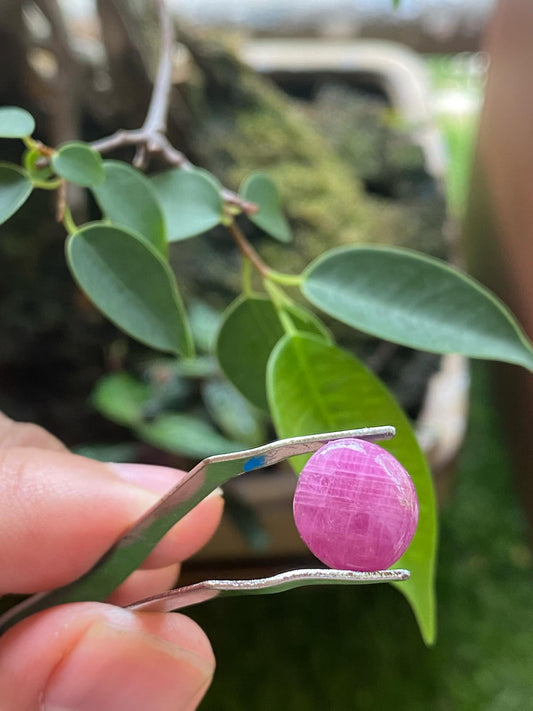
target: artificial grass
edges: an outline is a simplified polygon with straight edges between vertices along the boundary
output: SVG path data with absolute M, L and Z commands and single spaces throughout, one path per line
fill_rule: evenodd
M 473 389 L 470 425 L 459 464 L 453 497 L 442 512 L 438 587 L 439 609 L 439 637 L 434 649 L 425 649 L 408 606 L 399 593 L 388 586 L 299 590 L 280 595 L 221 600 L 191 609 L 191 614 L 210 635 L 219 662 L 212 688 L 201 706 L 202 711 L 362 711 L 463 711 L 526 711 L 533 708 L 533 567 L 522 513 L 513 489 L 509 459 L 498 428 L 497 413 L 489 391 L 483 366 L 476 364 L 473 370 Z

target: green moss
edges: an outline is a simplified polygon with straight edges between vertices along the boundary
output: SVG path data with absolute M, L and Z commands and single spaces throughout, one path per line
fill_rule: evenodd
M 292 100 L 269 80 L 242 65 L 223 43 L 187 38 L 197 64 L 195 79 L 188 88 L 188 105 L 193 109 L 188 140 L 197 159 L 234 190 L 249 173 L 258 170 L 267 172 L 277 184 L 295 235 L 294 246 L 288 250 L 266 240 L 260 244 L 266 259 L 287 271 L 299 271 L 314 257 L 333 246 L 364 241 L 405 245 L 443 257 L 447 254 L 442 228 L 445 218 L 444 200 L 426 170 L 422 151 L 412 140 L 408 129 L 393 114 L 383 99 L 362 94 L 349 87 L 332 82 L 323 88 L 312 103 L 300 103 Z M 251 239 L 260 239 L 260 233 L 252 228 L 246 228 Z M 369 196 L 364 187 L 380 194 Z
M 447 259 L 449 247 L 444 238 L 445 231 L 444 226 L 446 217 L 444 202 L 433 195 L 424 195 L 407 198 L 401 201 L 393 201 L 375 197 L 371 198 L 367 203 L 368 221 L 366 235 L 368 243 L 383 243 L 385 235 L 387 244 L 416 249 L 442 259 Z
M 295 234 L 294 251 L 294 261 L 302 266 L 328 246 L 362 240 L 366 219 L 365 198 L 359 181 L 344 161 L 335 154 L 305 113 L 267 79 L 252 72 L 238 63 L 224 68 L 228 93 L 221 92 L 225 80 L 217 74 L 216 84 L 209 70 L 216 62 L 213 54 L 225 50 L 212 47 L 210 56 L 202 55 L 200 63 L 204 70 L 204 77 L 200 87 L 193 89 L 194 98 L 190 102 L 197 110 L 190 138 L 200 161 L 226 184 L 235 189 L 250 172 L 260 170 L 268 173 L 276 183 Z M 228 86 L 238 81 L 238 93 L 232 96 Z M 286 253 L 281 257 L 285 264 Z
M 447 258 L 447 245 L 443 235 L 443 225 L 446 219 L 446 208 L 443 195 L 427 171 L 423 151 L 413 140 L 409 128 L 390 108 L 382 98 L 364 95 L 347 85 L 332 82 L 322 89 L 308 111 L 333 149 L 346 163 L 368 189 L 366 234 L 366 241 L 412 247 L 442 258 Z

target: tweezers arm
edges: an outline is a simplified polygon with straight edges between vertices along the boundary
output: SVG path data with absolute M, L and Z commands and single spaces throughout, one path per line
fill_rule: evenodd
M 135 610 L 171 612 L 219 597 L 242 595 L 253 595 L 281 593 L 299 587 L 329 584 L 342 585 L 356 585 L 406 581 L 410 575 L 409 571 L 401 569 L 384 570 L 368 572 L 313 568 L 289 571 L 266 578 L 246 580 L 208 580 L 161 593 L 135 602 L 126 607 Z

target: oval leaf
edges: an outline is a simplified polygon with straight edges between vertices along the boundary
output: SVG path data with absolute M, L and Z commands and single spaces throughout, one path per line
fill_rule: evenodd
M 224 314 L 224 319 L 217 338 L 216 349 L 218 360 L 223 371 L 232 384 L 255 406 L 268 411 L 268 405 L 265 380 L 267 363 L 271 352 L 278 340 L 285 334 L 274 306 L 268 298 L 243 296 L 234 301 Z M 289 313 L 297 329 L 316 334 L 329 340 L 329 333 L 320 321 L 307 311 L 298 307 L 291 307 Z
M 0 110 L 0 138 L 23 138 L 31 135 L 35 129 L 35 121 L 31 114 L 26 110 L 16 107 L 2 107 Z
M 8 219 L 22 206 L 32 192 L 32 183 L 26 171 L 18 166 L 4 163 L 0 165 L 0 225 Z
M 156 349 L 188 355 L 192 353 L 191 337 L 173 273 L 158 252 L 147 242 L 137 235 L 118 228 L 101 223 L 95 223 L 70 236 L 67 245 L 67 259 L 73 275 L 80 287 L 100 310 L 121 329 L 138 340 Z
M 256 447 L 265 442 L 266 433 L 264 423 L 264 419 L 239 392 L 232 384 L 225 380 L 213 378 L 205 382 L 202 387 L 202 396 L 208 412 L 215 423 L 225 435 L 231 439 L 242 443 L 245 448 Z
M 217 334 L 219 330 L 222 319 L 222 312 L 215 309 L 206 302 L 198 300 L 192 300 L 189 304 L 189 318 L 194 341 L 198 349 L 207 353 L 213 353 Z
M 276 186 L 266 174 L 256 173 L 248 177 L 241 187 L 240 194 L 245 199 L 258 205 L 259 211 L 249 217 L 251 221 L 271 236 L 282 242 L 289 242 L 292 238 L 290 227 L 282 211 L 280 199 Z
M 84 457 L 107 463 L 112 462 L 133 463 L 139 460 L 140 456 L 140 442 L 124 442 L 115 444 L 107 443 L 95 443 L 83 444 L 72 447 L 74 453 Z
M 396 565 L 411 570 L 411 579 L 398 585 L 412 605 L 426 643 L 433 643 L 435 635 L 434 570 L 436 547 L 436 518 L 434 494 L 430 474 L 409 422 L 399 406 L 383 384 L 360 362 L 341 349 L 309 335 L 301 334 L 291 337 L 286 335 L 273 350 L 268 367 L 268 398 L 277 433 L 281 438 L 315 433 L 370 426 L 394 425 L 397 433 L 393 440 L 378 443 L 391 452 L 409 472 L 416 486 L 420 507 L 419 526 L 410 547 Z M 300 470 L 307 459 L 298 456 L 295 466 Z
M 479 283 L 441 261 L 406 249 L 371 247 L 351 247 L 332 250 L 316 260 L 305 270 L 302 291 L 309 301 L 328 314 L 353 327 L 384 339 L 414 348 L 439 353 L 459 353 L 470 357 L 497 360 L 519 364 L 533 371 L 533 348 L 507 308 L 493 295 Z
M 148 385 L 138 380 L 127 373 L 114 373 L 101 378 L 93 391 L 91 398 L 94 407 L 103 415 L 112 421 L 125 426 L 131 426 L 143 419 L 143 407 L 150 396 L 150 389 Z
M 219 224 L 223 215 L 223 202 L 219 190 L 214 179 L 210 179 L 203 171 L 197 170 L 173 169 L 152 177 L 150 182 L 162 208 L 169 241 L 179 241 L 203 233 Z
M 112 222 L 131 229 L 143 236 L 161 252 L 166 255 L 166 235 L 163 214 L 149 181 L 144 175 L 130 166 L 120 161 L 104 161 L 102 165 L 105 175 L 105 181 L 93 189 L 94 195 L 104 215 Z
M 166 451 L 195 459 L 199 459 L 216 454 L 222 454 L 240 450 L 242 445 L 225 438 L 205 421 L 191 415 L 173 414 L 165 414 L 150 422 L 137 427 L 135 431 L 139 437 L 150 444 Z
M 71 182 L 84 187 L 95 187 L 102 183 L 106 178 L 100 155 L 86 144 L 81 142 L 72 142 L 64 145 L 52 156 L 52 165 L 55 171 L 58 175 Z

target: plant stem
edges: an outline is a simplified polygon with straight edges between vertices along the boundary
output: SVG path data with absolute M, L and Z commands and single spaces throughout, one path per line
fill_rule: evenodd
M 172 53 L 174 37 L 173 22 L 165 0 L 155 0 L 158 9 L 161 38 L 161 46 L 159 62 L 153 90 L 145 120 L 140 128 L 131 130 L 120 129 L 111 135 L 95 141 L 89 145 L 103 155 L 122 147 L 131 146 L 138 148 L 133 161 L 136 168 L 145 168 L 150 155 L 158 155 L 168 166 L 191 170 L 194 166 L 185 155 L 171 144 L 166 135 L 167 120 L 172 79 Z M 228 205 L 237 207 L 239 211 L 249 215 L 255 214 L 258 210 L 257 205 L 244 199 L 236 193 L 222 186 L 220 193 L 222 198 Z M 40 168 L 49 164 L 53 149 L 31 138 L 22 139 L 28 148 L 37 148 L 44 157 L 35 164 Z
M 174 35 L 172 19 L 165 0 L 155 0 L 158 7 L 161 36 L 161 48 L 159 62 L 153 90 L 145 120 L 140 128 L 129 130 L 121 129 L 108 136 L 92 142 L 90 146 L 99 153 L 105 154 L 122 147 L 131 146 L 138 148 L 133 162 L 136 168 L 145 168 L 150 155 L 158 155 L 168 166 L 192 170 L 194 166 L 185 155 L 171 144 L 166 135 L 167 120 L 172 79 L 172 54 Z M 249 215 L 255 214 L 258 210 L 257 205 L 244 199 L 232 190 L 222 187 L 220 191 L 221 196 L 226 204 L 237 207 L 240 212 Z M 35 148 L 41 152 L 43 158 L 36 163 L 37 167 L 42 168 L 49 164 L 55 150 L 28 136 L 22 139 L 29 149 Z M 35 184 L 39 188 L 52 189 L 49 184 Z
M 273 283 L 267 279 L 264 279 L 264 286 L 270 296 L 276 310 L 276 312 L 283 328 L 287 334 L 292 336 L 296 334 L 297 330 L 292 319 L 284 307 L 284 303 L 289 301 L 288 297 L 284 294 L 282 290 Z
M 172 77 L 172 52 L 174 41 L 174 31 L 173 22 L 164 0 L 156 0 L 158 9 L 161 45 L 159 63 L 155 82 L 148 111 L 142 129 L 148 133 L 154 132 L 165 133 L 167 124 L 167 118 Z
M 63 180 L 60 178 L 52 180 L 46 180 L 32 179 L 32 183 L 34 187 L 46 190 L 55 190 L 61 187 Z
M 271 281 L 288 286 L 299 286 L 303 281 L 305 277 L 301 274 L 297 275 L 285 274 L 271 269 L 269 272 L 268 277 Z
M 247 293 L 251 292 L 250 277 L 245 272 L 247 262 L 254 266 L 264 281 L 274 286 L 273 282 L 289 286 L 299 286 L 304 279 L 303 275 L 295 275 L 285 274 L 272 269 L 265 263 L 254 248 L 246 238 L 243 233 L 234 220 L 227 227 L 242 253 L 244 259 L 243 268 L 243 290 Z
M 65 203 L 63 214 L 63 223 L 67 232 L 71 235 L 78 231 L 78 228 L 73 219 L 69 207 Z
M 60 223 L 63 222 L 66 226 L 65 219 L 65 215 L 68 208 L 67 203 L 67 185 L 65 180 L 61 180 L 61 184 L 58 188 L 56 200 L 56 221 Z M 72 222 L 72 216 L 69 210 L 69 217 Z
M 274 288 L 279 293 L 284 293 L 275 286 L 274 282 L 287 286 L 299 286 L 304 279 L 303 275 L 295 275 L 285 274 L 272 269 L 265 263 L 254 248 L 246 238 L 243 233 L 234 220 L 227 226 L 234 240 L 237 244 L 243 256 L 243 291 L 246 293 L 251 293 L 251 281 L 246 264 L 253 265 L 265 282 L 265 289 L 269 285 Z M 284 295 L 285 300 L 290 300 Z
M 50 158 L 54 154 L 54 149 L 42 143 L 41 141 L 30 139 L 32 148 L 36 149 L 44 156 Z
M 243 256 L 250 261 L 264 279 L 268 278 L 271 270 L 248 241 L 240 229 L 234 221 L 232 221 L 228 228 L 233 238 L 239 247 Z
M 155 0 L 158 6 L 161 37 L 160 58 L 152 95 L 145 120 L 141 128 L 132 130 L 120 130 L 109 136 L 91 143 L 91 147 L 102 154 L 107 153 L 124 146 L 137 146 L 137 152 L 134 159 L 134 165 L 138 168 L 144 168 L 150 156 L 156 154 L 170 166 L 191 170 L 194 166 L 185 155 L 171 144 L 166 135 L 167 118 L 172 80 L 172 53 L 174 37 L 173 23 L 165 0 Z M 241 198 L 238 194 L 226 188 L 221 188 L 221 195 L 226 204 L 236 206 L 247 215 L 255 214 L 258 210 L 257 205 Z
M 37 144 L 35 140 L 30 136 L 25 136 L 21 138 L 21 139 L 25 146 L 28 150 L 32 150 L 36 148 Z
M 252 264 L 249 258 L 243 254 L 242 257 L 242 287 L 243 293 L 249 296 L 253 293 L 252 278 Z

